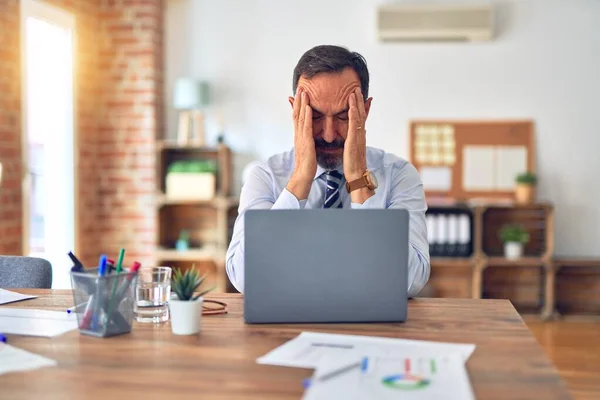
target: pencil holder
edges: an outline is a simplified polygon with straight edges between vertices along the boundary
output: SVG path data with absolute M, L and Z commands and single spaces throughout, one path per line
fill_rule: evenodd
M 115 273 L 103 276 L 98 276 L 98 269 L 94 268 L 79 272 L 71 271 L 72 289 L 75 307 L 74 312 L 77 316 L 79 330 L 81 334 L 99 337 L 106 337 L 129 333 L 131 329 L 134 312 L 135 290 L 137 279 L 137 272 L 131 272 L 125 269 L 119 274 Z

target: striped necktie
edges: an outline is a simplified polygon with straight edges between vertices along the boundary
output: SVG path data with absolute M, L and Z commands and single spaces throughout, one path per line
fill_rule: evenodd
M 325 173 L 326 183 L 326 192 L 325 199 L 324 208 L 342 208 L 343 204 L 341 198 L 339 188 L 342 183 L 344 176 L 339 172 L 334 170 L 332 171 L 328 171 Z

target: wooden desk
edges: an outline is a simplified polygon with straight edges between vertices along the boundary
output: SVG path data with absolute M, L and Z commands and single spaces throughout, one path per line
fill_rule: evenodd
M 98 399 L 169 399 L 173 398 L 280 399 L 300 399 L 303 392 L 301 381 L 312 374 L 310 370 L 258 365 L 255 359 L 305 330 L 453 342 L 473 343 L 478 346 L 466 365 L 477 399 L 570 399 L 565 385 L 511 304 L 504 300 L 444 299 L 416 299 L 409 302 L 408 322 L 398 324 L 262 325 L 245 325 L 243 321 L 243 298 L 235 294 L 216 294 L 210 297 L 228 302 L 230 314 L 205 317 L 201 334 L 197 336 L 173 336 L 168 324 L 158 326 L 135 323 L 131 334 L 102 339 L 81 335 L 76 331 L 51 339 L 9 335 L 9 344 L 58 360 L 59 366 L 25 373 L 13 373 L 0 376 L 0 397 L 6 396 L 11 399 L 89 398 Z M 19 290 L 23 293 L 37 294 L 39 298 L 9 305 L 19 307 L 64 310 L 72 305 L 72 298 L 69 291 Z

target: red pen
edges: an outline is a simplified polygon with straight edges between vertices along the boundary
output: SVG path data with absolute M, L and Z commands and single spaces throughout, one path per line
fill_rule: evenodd
M 128 279 L 132 279 L 133 278 L 133 274 L 138 271 L 142 264 L 136 261 L 133 264 L 132 268 L 130 270 L 130 274 L 128 275 Z
M 94 296 L 93 294 L 89 297 L 88 302 L 86 308 L 83 315 L 82 321 L 80 325 L 81 330 L 82 329 L 86 329 L 88 328 L 92 318 L 93 314 L 93 308 L 92 306 L 94 302 Z
M 117 299 L 121 299 L 125 293 L 125 292 L 128 288 L 133 278 L 141 266 L 141 263 L 135 261 L 130 269 L 129 273 L 127 275 L 126 279 L 127 281 L 123 284 L 121 289 L 120 289 L 118 294 Z

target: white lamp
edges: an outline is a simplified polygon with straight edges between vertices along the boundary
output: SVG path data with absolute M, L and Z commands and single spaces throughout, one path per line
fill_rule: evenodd
M 178 78 L 175 84 L 173 103 L 174 108 L 179 110 L 178 137 L 178 144 L 185 145 L 189 143 L 189 139 L 190 133 L 193 128 L 193 136 L 192 140 L 193 144 L 201 146 L 205 144 L 204 135 L 204 117 L 200 109 L 208 105 L 210 101 L 209 94 L 209 85 L 205 82 L 200 82 L 190 78 Z

